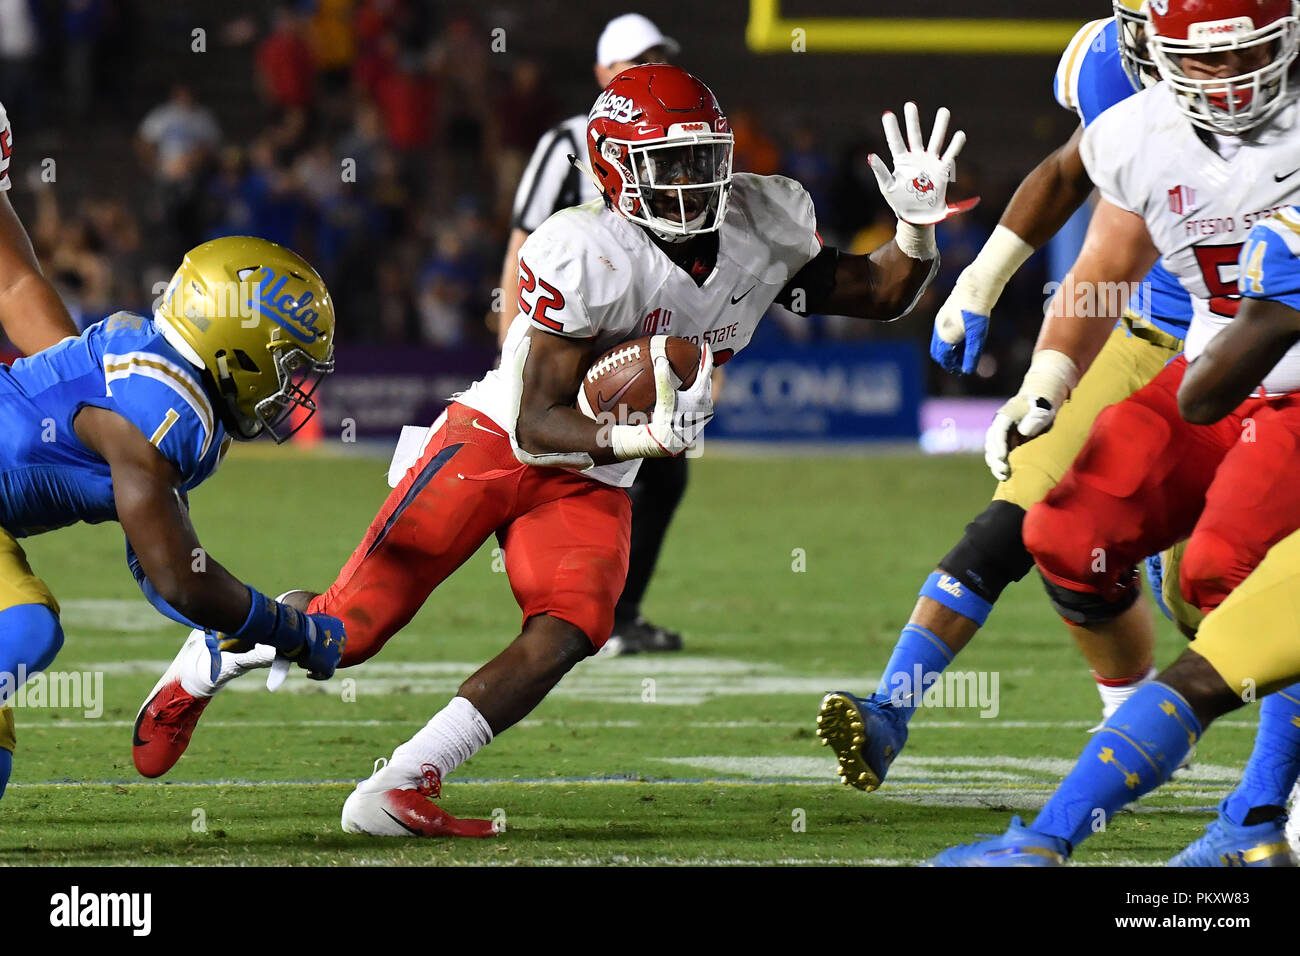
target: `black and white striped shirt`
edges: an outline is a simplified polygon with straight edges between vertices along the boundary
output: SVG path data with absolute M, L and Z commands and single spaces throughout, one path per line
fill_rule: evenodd
M 516 192 L 511 225 L 531 234 L 556 211 L 600 198 L 595 186 L 589 176 L 568 162 L 569 155 L 576 155 L 581 162 L 588 162 L 585 142 L 588 120 L 586 113 L 567 118 L 542 136 L 528 163 Z

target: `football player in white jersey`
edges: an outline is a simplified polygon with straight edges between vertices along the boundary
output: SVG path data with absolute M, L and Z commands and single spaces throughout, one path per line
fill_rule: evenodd
M 644 619 L 640 609 L 671 521 L 688 485 L 688 457 L 680 456 L 644 462 L 628 492 L 633 505 L 628 577 L 615 610 L 614 631 L 602 651 L 605 656 L 653 651 L 678 651 L 684 646 L 681 634 Z M 516 190 L 511 232 L 501 274 L 501 306 L 497 343 L 503 347 L 508 330 L 518 310 L 518 253 L 524 242 L 544 221 L 557 211 L 600 198 L 594 180 L 569 159 L 583 153 L 588 119 L 586 112 L 564 120 L 546 133 L 538 143 Z M 631 13 L 611 18 L 598 38 L 594 71 L 599 89 L 604 89 L 615 76 L 634 65 L 669 62 L 679 51 L 679 44 L 643 15 Z
M 1193 298 L 1186 352 L 1134 395 L 1102 412 L 1068 474 L 1026 517 L 1022 534 L 1063 619 L 1106 639 L 1109 625 L 1139 596 L 1135 561 L 1187 538 L 1179 580 L 1183 597 L 1208 615 L 1250 574 L 1268 550 L 1300 527 L 1300 488 L 1292 476 L 1300 454 L 1300 348 L 1292 347 L 1256 385 L 1255 393 L 1214 424 L 1190 425 L 1180 416 L 1176 395 L 1188 366 L 1233 319 L 1239 306 L 1238 263 L 1250 228 L 1300 197 L 1300 106 L 1288 78 L 1300 47 L 1300 20 L 1294 0 L 1158 0 L 1150 5 L 1152 53 L 1164 82 L 1107 110 L 1084 134 L 1080 154 L 1102 195 L 1079 258 L 1049 309 L 1025 383 L 990 431 L 989 457 L 996 466 L 1007 422 L 1025 439 L 1049 428 L 1058 406 L 1096 355 L 1116 315 L 1104 305 L 1116 283 L 1136 284 L 1159 257 Z M 1005 837 L 945 855 L 945 862 L 974 865 L 1040 862 L 1061 846 L 1034 842 L 1041 833 L 1070 849 L 1094 824 L 1092 809 L 1117 810 L 1113 781 L 1127 794 L 1165 778 L 1215 712 L 1157 680 L 1138 691 L 1094 737 L 1096 760 L 1084 760 L 1030 829 L 1014 824 Z M 1266 759 L 1236 807 L 1238 830 L 1219 851 L 1271 866 L 1275 857 L 1288 859 L 1281 823 L 1294 774 Z M 1293 690 L 1261 714 L 1260 738 L 1270 751 L 1294 750 L 1300 736 L 1300 702 Z M 1235 694 L 1263 693 L 1259 675 L 1238 666 L 1227 649 L 1213 661 Z M 1027 840 L 1031 850 L 1010 852 Z
M 819 241 L 810 196 L 797 182 L 784 178 L 731 173 L 732 133 L 713 95 L 701 81 L 673 65 L 644 65 L 620 73 L 596 100 L 585 136 L 590 164 L 603 198 L 550 217 L 524 244 L 519 259 L 521 309 L 507 338 L 502 365 L 457 398 L 437 423 L 336 582 L 307 606 L 344 618 L 349 635 L 342 667 L 365 661 L 407 623 L 436 586 L 495 533 L 503 546 L 507 573 L 523 614 L 522 632 L 505 650 L 465 680 L 457 696 L 346 800 L 342 820 L 345 830 L 392 836 L 491 836 L 490 821 L 456 820 L 432 802 L 444 776 L 531 711 L 568 671 L 606 642 L 628 564 L 629 486 L 641 459 L 680 454 L 690 447 L 712 415 L 709 372 L 747 344 L 758 321 L 775 300 L 799 308 L 887 321 L 908 313 L 938 268 L 933 225 L 974 202 L 948 204 L 946 194 L 965 135 L 958 131 L 944 151 L 949 113 L 941 109 L 927 143 L 915 103 L 905 109 L 906 142 L 892 113 L 884 115 L 894 170 L 876 156 L 871 162 L 884 196 L 900 219 L 894 239 L 867 257 L 842 254 Z M 688 338 L 700 345 L 701 366 L 691 387 L 679 392 L 666 359 L 654 362 L 658 401 L 647 424 L 602 425 L 574 408 L 582 377 L 603 351 L 651 331 Z M 151 766 L 174 764 L 216 686 L 183 650 L 170 672 L 194 705 L 173 715 L 175 734 L 156 734 Z M 258 661 L 223 658 L 221 683 Z
M 13 150 L 12 130 L 5 108 L 0 103 L 0 326 L 16 349 L 28 355 L 53 345 L 67 337 L 75 337 L 80 333 L 58 295 L 42 274 L 28 235 L 10 203 L 7 194 L 11 186 L 10 167 Z

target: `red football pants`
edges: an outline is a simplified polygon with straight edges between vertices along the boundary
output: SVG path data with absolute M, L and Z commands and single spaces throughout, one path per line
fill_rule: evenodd
M 516 461 L 507 437 L 493 419 L 454 402 L 423 454 L 390 495 L 333 585 L 310 602 L 309 611 L 333 615 L 343 620 L 348 640 L 339 666 L 352 666 L 369 658 L 409 622 L 433 590 L 471 556 L 494 532 L 503 548 L 507 576 L 525 621 L 538 614 L 550 614 L 579 628 L 599 649 L 612 632 L 614 608 L 625 583 L 629 556 L 630 501 L 625 491 L 560 469 L 525 466 Z
M 1249 574 L 1273 545 L 1300 526 L 1300 401 L 1297 396 L 1251 397 L 1219 423 L 1203 427 L 1186 423 L 1178 412 L 1176 394 L 1188 363 L 1180 355 L 1144 388 L 1100 413 L 1081 452 L 1061 482 L 1027 514 L 1023 531 L 1025 544 L 1045 577 L 1064 588 L 1119 601 L 1137 562 L 1186 538 L 1189 542 L 1179 568 L 1182 597 L 1207 612 L 1218 605 Z

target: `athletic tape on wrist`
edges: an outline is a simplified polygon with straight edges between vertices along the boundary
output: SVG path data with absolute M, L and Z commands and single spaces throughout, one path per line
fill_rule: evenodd
M 975 593 L 959 580 L 947 574 L 934 572 L 927 579 L 918 595 L 928 598 L 973 621 L 979 626 L 983 627 L 994 605 Z
M 935 227 L 931 225 L 918 226 L 905 222 L 900 219 L 897 223 L 894 241 L 901 251 L 910 258 L 925 261 L 932 260 L 939 256 L 935 238 Z

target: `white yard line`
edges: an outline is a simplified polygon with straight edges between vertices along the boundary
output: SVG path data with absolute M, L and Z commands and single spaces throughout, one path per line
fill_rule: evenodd
M 272 727 L 284 729 L 322 727 L 419 727 L 423 721 L 417 718 L 410 720 L 249 720 L 203 720 L 201 726 L 217 728 L 241 728 Z M 1026 729 L 1049 730 L 1065 729 L 1084 730 L 1094 725 L 1094 721 L 1008 721 L 979 719 L 966 721 L 916 721 L 911 728 L 913 733 L 918 729 L 1022 730 Z M 680 726 L 674 721 L 603 720 L 526 719 L 517 724 L 516 728 L 605 729 L 662 728 Z M 35 712 L 19 710 L 22 730 L 54 730 L 117 729 L 134 726 L 133 720 L 74 719 L 54 721 L 29 718 Z M 812 727 L 812 720 L 692 721 L 689 726 L 699 729 L 767 729 Z M 1255 729 L 1258 722 L 1223 720 L 1214 723 L 1214 728 Z

